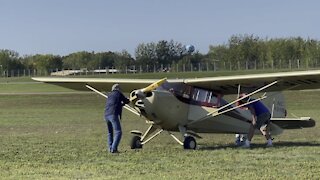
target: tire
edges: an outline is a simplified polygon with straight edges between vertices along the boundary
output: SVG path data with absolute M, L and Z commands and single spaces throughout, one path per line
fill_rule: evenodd
M 141 141 L 141 137 L 139 136 L 133 136 L 130 144 L 131 149 L 141 149 L 142 147 Z
M 184 149 L 194 149 L 192 150 L 196 149 L 197 145 L 195 138 L 192 137 L 192 136 L 189 136 L 185 137 L 183 145 L 184 147 Z

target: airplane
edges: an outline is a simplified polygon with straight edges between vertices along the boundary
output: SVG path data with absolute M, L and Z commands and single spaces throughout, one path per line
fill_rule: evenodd
M 201 138 L 200 133 L 237 133 L 246 134 L 250 126 L 251 120 L 251 113 L 243 107 L 260 100 L 267 105 L 272 115 L 270 126 L 270 133 L 273 135 L 278 135 L 282 133 L 284 129 L 291 129 L 310 128 L 315 126 L 315 120 L 310 117 L 303 117 L 291 118 L 287 117 L 287 111 L 285 105 L 285 101 L 281 91 L 294 90 L 316 89 L 320 88 L 320 70 L 312 70 L 310 71 L 300 71 L 269 73 L 198 78 L 176 79 L 137 79 L 93 78 L 68 78 L 46 77 L 32 77 L 33 80 L 56 85 L 80 91 L 93 91 L 107 98 L 105 91 L 110 90 L 112 85 L 116 83 L 120 84 L 122 91 L 130 93 L 129 98 L 131 102 L 127 105 L 124 108 L 144 119 L 149 126 L 144 133 L 138 130 L 131 130 L 133 136 L 130 145 L 132 149 L 139 149 L 162 132 L 166 132 L 185 149 L 196 149 L 197 145 L 196 138 Z M 249 97 L 255 97 L 254 99 L 243 104 L 239 105 L 239 101 Z M 180 132 L 181 137 L 177 137 L 173 132 Z M 245 96 L 239 97 L 239 94 L 245 92 Z M 225 97 L 231 96 L 231 100 L 227 101 Z M 256 129 L 255 134 L 260 133 Z

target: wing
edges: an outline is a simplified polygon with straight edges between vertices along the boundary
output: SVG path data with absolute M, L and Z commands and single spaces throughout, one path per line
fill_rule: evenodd
M 224 94 L 233 94 L 237 93 L 238 89 L 238 85 L 240 84 L 241 88 L 256 89 L 277 80 L 278 83 L 266 89 L 265 91 L 273 91 L 292 90 L 315 89 L 320 88 L 320 70 L 313 70 L 311 71 L 303 71 L 285 72 L 262 74 L 241 75 L 233 76 L 211 77 L 207 78 L 185 79 L 184 83 L 194 86 L 207 89 L 210 89 L 222 92 Z
M 320 88 L 320 70 L 314 70 L 312 71 L 304 71 L 286 72 L 262 74 L 239 75 L 235 76 L 210 77 L 206 78 L 188 79 L 180 79 L 168 80 L 168 82 L 183 82 L 189 85 L 207 89 L 210 89 L 222 92 L 224 94 L 233 94 L 237 93 L 238 89 L 238 85 L 240 84 L 242 89 L 244 88 L 251 89 L 255 89 L 259 88 L 276 80 L 279 82 L 266 90 L 267 91 L 295 90 L 310 89 L 316 89 Z M 89 90 L 84 86 L 87 84 L 94 87 L 100 91 L 110 91 L 111 87 L 114 83 L 119 83 L 121 87 L 124 92 L 130 92 L 135 89 L 138 89 L 146 87 L 160 79 L 117 79 L 95 78 L 68 78 L 36 77 L 31 79 L 34 80 L 57 85 L 76 90 L 83 90 L 81 91 Z
M 154 79 L 115 79 L 93 78 L 66 78 L 38 77 L 34 77 L 33 80 L 52 84 L 64 87 L 71 89 L 83 91 L 89 91 L 89 89 L 84 85 L 89 85 L 100 91 L 110 91 L 113 84 L 118 83 L 119 83 L 122 90 L 122 91 L 126 92 L 130 92 L 135 89 L 138 89 L 146 87 L 158 80 Z

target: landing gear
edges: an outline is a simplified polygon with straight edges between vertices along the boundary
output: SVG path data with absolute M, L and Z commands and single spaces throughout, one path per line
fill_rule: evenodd
M 151 140 L 155 137 L 158 136 L 162 131 L 163 133 L 163 129 L 158 130 L 155 134 L 154 132 L 158 129 L 153 125 L 150 125 L 147 131 L 143 134 L 142 132 L 135 130 L 131 131 L 131 133 L 135 135 L 132 139 L 130 145 L 131 149 L 141 149 L 143 145 L 150 141 Z M 150 136 L 153 132 L 154 134 L 151 136 Z
M 194 149 L 192 150 L 196 149 L 197 144 L 195 138 L 194 138 L 191 136 L 186 136 L 184 140 L 183 145 L 184 149 Z
M 141 141 L 141 137 L 139 136 L 133 136 L 130 144 L 131 149 L 141 149 L 142 147 Z
M 130 132 L 134 135 L 132 138 L 130 145 L 131 149 L 141 149 L 143 146 L 145 144 L 164 131 L 165 130 L 161 129 L 156 132 L 157 129 L 158 128 L 153 125 L 150 125 L 147 131 L 143 134 L 142 132 L 135 130 L 134 130 Z M 196 141 L 194 137 L 198 138 L 202 138 L 199 135 L 192 131 L 187 131 L 185 127 L 179 126 L 179 130 L 182 135 L 184 140 L 183 142 L 177 138 L 174 134 L 169 131 L 167 131 L 171 137 L 181 145 L 185 149 L 190 149 L 195 150 L 197 146 L 197 145 Z M 152 136 L 150 135 L 153 134 Z

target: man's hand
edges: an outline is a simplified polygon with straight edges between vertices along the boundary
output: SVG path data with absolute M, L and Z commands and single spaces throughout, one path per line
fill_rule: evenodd
M 252 118 L 252 125 L 255 126 L 256 126 L 257 122 L 256 121 L 256 116 L 253 115 Z
M 252 125 L 255 126 L 256 126 L 256 121 L 252 121 Z

